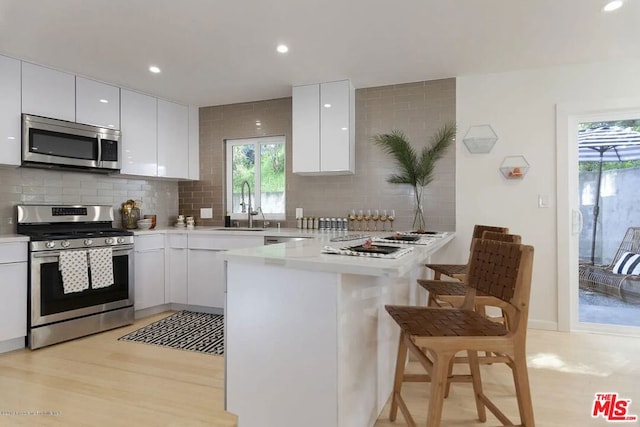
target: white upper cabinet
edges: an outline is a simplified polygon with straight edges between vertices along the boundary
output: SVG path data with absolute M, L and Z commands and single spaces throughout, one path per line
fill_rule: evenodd
M 35 115 L 75 122 L 76 118 L 75 99 L 75 75 L 24 62 L 22 62 L 22 112 Z
M 192 180 L 199 180 L 199 108 L 191 105 L 189 108 L 189 171 L 188 178 Z
M 19 60 L 2 56 L 0 56 L 0 164 L 18 166 L 21 162 L 21 82 L 20 78 L 21 72 L 21 65 Z
M 293 87 L 293 172 L 302 174 L 315 175 L 330 175 L 353 174 L 355 170 L 355 91 L 349 80 L 338 81 L 311 85 Z
M 189 107 L 182 105 L 159 99 L 158 102 L 158 138 L 157 142 L 158 176 L 172 178 L 187 178 L 189 174 Z
M 130 175 L 157 176 L 158 171 L 157 128 L 157 98 L 122 89 L 121 94 L 121 120 L 122 142 L 121 173 Z
M 319 172 L 320 168 L 320 85 L 318 84 L 293 87 L 292 100 L 292 172 L 297 173 Z
M 114 86 L 77 76 L 76 79 L 76 122 L 114 129 L 120 129 L 120 89 Z

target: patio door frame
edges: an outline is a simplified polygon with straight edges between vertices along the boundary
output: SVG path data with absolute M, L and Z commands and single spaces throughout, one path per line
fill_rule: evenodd
M 570 103 L 560 103 L 556 105 L 556 119 L 557 229 L 558 327 L 559 331 L 585 331 L 612 334 L 640 336 L 640 327 L 579 322 L 578 266 L 579 238 L 582 222 L 578 204 L 578 125 L 583 122 L 620 120 L 640 118 L 640 98 L 626 98 L 624 99 L 607 99 Z

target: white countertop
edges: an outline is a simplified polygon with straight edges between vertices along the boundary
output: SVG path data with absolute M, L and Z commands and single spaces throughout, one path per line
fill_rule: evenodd
M 433 240 L 429 245 L 405 245 L 415 248 L 412 252 L 396 259 L 386 259 L 326 254 L 320 253 L 326 244 L 337 247 L 358 244 L 358 241 L 346 242 L 329 242 L 331 235 L 319 235 L 317 239 L 301 241 L 296 241 L 280 244 L 233 250 L 221 252 L 219 256 L 229 262 L 266 264 L 287 266 L 287 268 L 361 275 L 392 277 L 402 276 L 410 272 L 423 263 L 433 253 L 451 241 L 456 233 L 446 232 L 444 236 Z M 379 237 L 388 236 L 390 232 L 365 233 Z M 351 232 L 347 234 L 362 234 L 359 232 Z
M 24 235 L 14 234 L 0 234 L 0 243 L 24 242 L 29 242 L 29 237 Z
M 311 230 L 292 228 L 259 228 L 255 229 L 239 228 L 209 227 L 197 226 L 191 229 L 184 227 L 163 227 L 150 230 L 141 230 L 137 229 L 131 230 L 136 235 L 161 234 L 182 234 L 187 233 L 208 234 L 238 236 L 262 236 L 289 237 L 330 238 L 336 236 L 351 234 L 363 234 L 366 232 L 344 231 L 331 231 Z

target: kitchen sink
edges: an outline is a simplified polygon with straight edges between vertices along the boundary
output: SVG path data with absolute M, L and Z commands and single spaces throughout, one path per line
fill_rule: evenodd
M 212 228 L 212 230 L 223 231 L 265 231 L 265 229 L 263 228 L 258 228 L 238 227 L 215 227 L 217 228 Z

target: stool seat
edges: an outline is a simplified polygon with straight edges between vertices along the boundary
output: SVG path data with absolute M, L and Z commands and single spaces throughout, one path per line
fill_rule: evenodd
M 474 311 L 444 308 L 440 309 L 412 306 L 388 306 L 384 308 L 397 323 L 405 334 L 409 336 L 430 337 L 473 337 L 504 336 L 509 332 L 502 324 L 491 321 L 486 317 Z
M 467 268 L 467 264 L 426 264 L 425 266 L 433 270 L 438 272 L 442 275 L 445 275 L 451 277 L 455 275 L 465 274 Z

